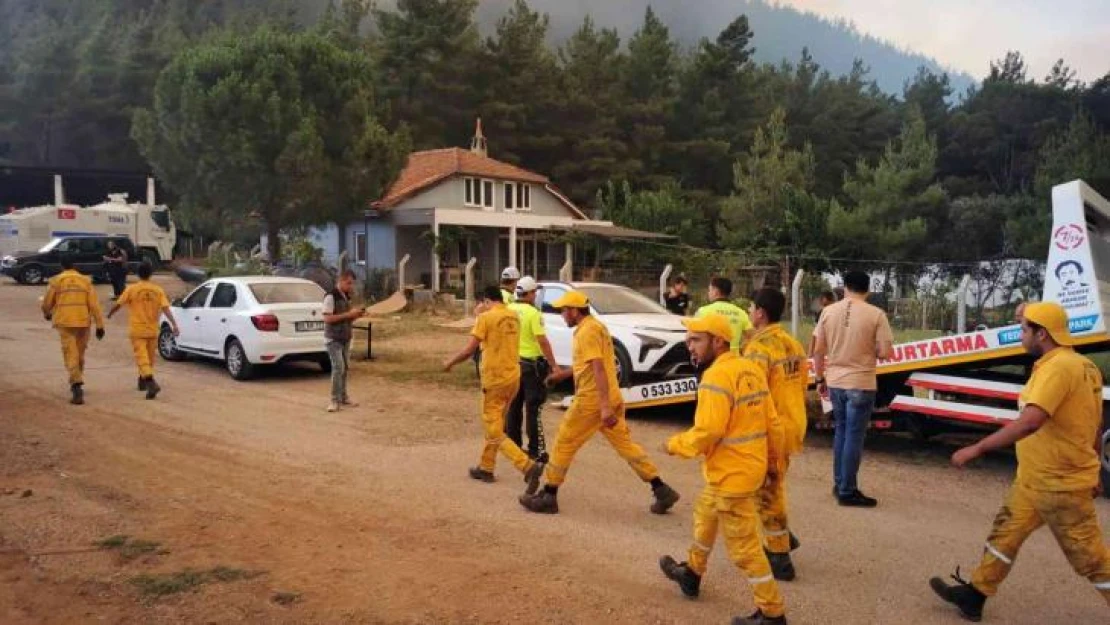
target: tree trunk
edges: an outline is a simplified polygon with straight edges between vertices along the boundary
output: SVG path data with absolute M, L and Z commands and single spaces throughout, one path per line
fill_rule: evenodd
M 281 251 L 280 228 L 273 220 L 266 220 L 268 250 L 270 262 L 277 263 L 281 258 Z

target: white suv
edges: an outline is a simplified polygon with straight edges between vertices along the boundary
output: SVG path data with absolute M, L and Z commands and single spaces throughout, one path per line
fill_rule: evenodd
M 671 314 L 667 309 L 631 288 L 615 284 L 542 282 L 539 296 L 548 337 L 558 365 L 570 366 L 572 359 L 572 343 L 573 329 L 569 328 L 550 304 L 572 289 L 584 293 L 590 301 L 591 313 L 607 327 L 613 339 L 621 387 L 629 387 L 641 381 L 686 378 L 696 375 L 685 344 L 685 329 L 681 323 L 681 317 Z
M 183 360 L 187 355 L 223 360 L 230 375 L 237 380 L 250 379 L 260 366 L 298 360 L 315 361 L 326 371 L 331 371 L 324 335 L 323 304 L 325 291 L 314 282 L 298 278 L 257 276 L 220 278 L 206 281 L 183 299 L 174 300 L 171 309 L 181 332 L 175 339 L 167 319 L 162 318 L 159 339 L 159 352 L 165 360 Z

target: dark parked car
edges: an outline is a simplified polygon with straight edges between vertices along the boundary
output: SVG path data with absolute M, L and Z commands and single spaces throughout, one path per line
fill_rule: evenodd
M 112 241 L 127 253 L 129 270 L 132 274 L 139 266 L 139 258 L 130 239 L 126 237 L 86 235 L 76 235 L 55 238 L 36 252 L 17 252 L 0 260 L 0 272 L 24 284 L 37 284 L 62 271 L 60 264 L 61 255 L 65 253 L 73 256 L 76 270 L 91 276 L 97 281 L 107 281 L 103 257 L 108 253 L 107 242 Z

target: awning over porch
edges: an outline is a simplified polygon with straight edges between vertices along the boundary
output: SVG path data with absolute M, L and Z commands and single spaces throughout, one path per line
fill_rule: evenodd
M 638 230 L 614 225 L 609 222 L 582 221 L 573 223 L 568 226 L 554 226 L 549 229 L 567 232 L 577 232 L 612 239 L 668 240 L 675 240 L 676 236 Z
M 574 232 L 612 239 L 668 240 L 675 240 L 675 236 L 639 230 L 618 226 L 609 221 L 597 220 L 582 220 L 573 218 L 537 215 L 520 212 L 510 213 L 489 211 L 434 208 L 432 209 L 411 209 L 403 211 L 395 211 L 392 215 L 398 225 L 458 226 L 483 227 L 524 230 L 544 230 L 554 232 Z

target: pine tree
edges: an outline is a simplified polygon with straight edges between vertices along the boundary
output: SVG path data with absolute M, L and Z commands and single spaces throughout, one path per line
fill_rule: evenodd
M 562 63 L 563 91 L 559 126 L 563 136 L 560 159 L 550 173 L 573 200 L 583 205 L 592 200 L 599 189 L 610 179 L 627 179 L 639 166 L 630 158 L 619 127 L 617 115 L 625 105 L 619 83 L 627 59 L 620 51 L 620 40 L 616 30 L 596 28 L 591 18 L 587 17 L 578 31 L 564 44 L 559 55 Z
M 704 39 L 682 75 L 681 88 L 676 114 L 672 117 L 673 135 L 681 142 L 669 160 L 670 167 L 677 172 L 684 186 L 705 189 L 718 196 L 727 195 L 731 186 L 731 165 L 737 155 L 751 143 L 757 121 L 754 67 L 750 61 L 754 50 L 749 46 L 753 37 L 746 16 L 741 15 L 724 29 L 714 41 Z
M 829 233 L 836 255 L 842 258 L 860 258 L 902 260 L 914 260 L 929 257 L 929 233 L 943 231 L 938 225 L 946 221 L 947 194 L 936 180 L 937 147 L 934 139 L 927 134 L 924 121 L 919 112 L 913 111 L 898 138 L 889 144 L 882 158 L 873 166 L 861 160 L 853 176 L 845 180 L 844 192 L 848 200 L 844 206 L 834 202 L 829 216 Z
M 722 203 L 719 228 L 719 240 L 724 247 L 743 250 L 775 259 L 784 254 L 801 255 L 815 253 L 822 246 L 827 209 L 824 203 L 810 195 L 815 179 L 815 164 L 812 148 L 806 143 L 801 150 L 790 149 L 784 108 L 777 108 L 772 114 L 766 125 L 758 129 L 748 154 L 734 164 L 734 193 Z
M 429 149 L 464 145 L 472 131 L 480 94 L 476 81 L 479 71 L 479 33 L 473 19 L 478 0 L 398 0 L 395 11 L 374 10 L 373 15 L 381 34 L 378 43 L 378 64 L 382 69 L 381 96 L 391 104 L 394 121 L 407 123 L 417 149 Z
M 664 157 L 668 152 L 668 132 L 677 96 L 677 79 L 678 57 L 677 48 L 666 26 L 648 6 L 642 26 L 634 34 L 628 44 L 628 57 L 622 82 L 624 94 L 623 107 L 617 112 L 627 145 L 636 170 L 630 178 L 635 187 L 660 188 L 674 179 L 664 163 Z
M 1087 112 L 1080 110 L 1066 129 L 1048 139 L 1039 152 L 1035 183 L 1036 195 L 1049 200 L 1053 186 L 1077 179 L 1083 180 L 1105 196 L 1110 194 L 1110 137 L 1100 132 Z
M 550 21 L 548 16 L 531 10 L 524 0 L 516 0 L 508 13 L 499 20 L 494 35 L 485 42 L 482 58 L 482 83 L 486 91 L 480 112 L 490 140 L 490 156 L 540 172 L 551 172 L 561 159 L 559 150 L 566 148 L 559 115 L 561 99 L 559 67 L 555 56 L 545 43 Z
M 257 212 L 265 223 L 269 237 L 271 258 L 280 258 L 279 230 L 287 227 L 347 220 L 359 214 L 368 198 L 379 197 L 399 169 L 409 148 L 407 136 L 386 132 L 373 114 L 374 68 L 366 56 L 345 49 L 318 33 L 284 33 L 264 27 L 248 36 L 230 35 L 181 52 L 159 77 L 153 108 L 136 113 L 133 134 L 160 178 L 179 195 L 187 208 L 213 210 L 218 218 L 240 221 Z

